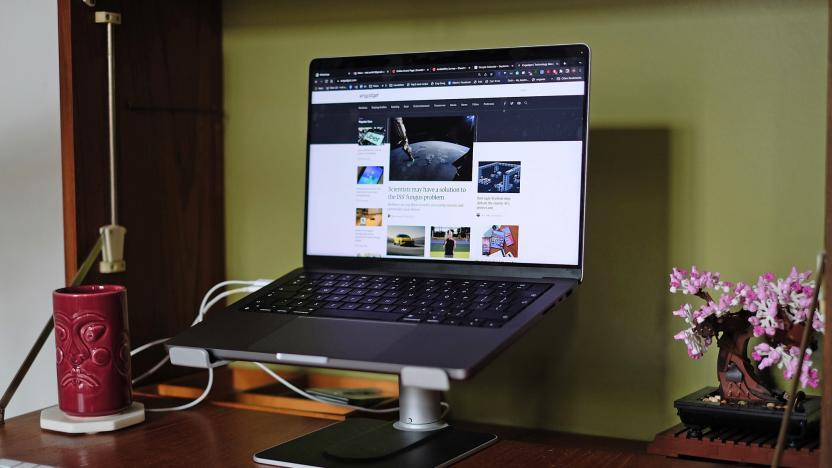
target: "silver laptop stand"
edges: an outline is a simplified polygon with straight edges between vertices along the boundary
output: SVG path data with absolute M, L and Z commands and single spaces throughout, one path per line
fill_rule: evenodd
M 254 462 L 270 465 L 295 468 L 300 467 L 411 467 L 448 466 L 494 443 L 497 438 L 493 435 L 457 430 L 443 420 L 444 407 L 441 402 L 441 392 L 450 389 L 450 383 L 446 373 L 440 369 L 406 367 L 399 376 L 399 419 L 394 422 L 382 419 L 364 418 L 351 418 L 254 454 Z M 171 347 L 169 351 L 172 364 L 199 368 L 218 367 L 228 363 L 224 361 L 212 361 L 205 349 Z

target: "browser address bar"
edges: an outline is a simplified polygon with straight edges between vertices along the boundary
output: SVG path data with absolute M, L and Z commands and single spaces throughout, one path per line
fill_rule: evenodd
M 383 89 L 340 90 L 332 91 L 312 91 L 312 104 L 371 103 L 397 101 L 416 101 L 431 100 L 524 97 L 581 95 L 585 94 L 585 81 L 566 81 L 562 82 L 528 83 L 489 85 L 426 87 Z

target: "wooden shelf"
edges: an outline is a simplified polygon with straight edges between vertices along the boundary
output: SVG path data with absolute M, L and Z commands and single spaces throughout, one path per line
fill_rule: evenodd
M 240 367 L 223 367 L 215 370 L 214 385 L 207 399 L 209 403 L 219 406 L 238 409 L 303 416 L 331 420 L 342 420 L 356 412 L 351 409 L 310 400 L 299 396 L 279 383 L 259 369 Z M 396 381 L 317 372 L 281 372 L 281 376 L 301 388 L 321 387 L 326 388 L 377 388 L 381 396 L 392 398 L 398 397 L 398 385 Z M 205 375 L 195 374 L 181 377 L 162 383 L 145 386 L 133 391 L 136 397 L 152 399 L 174 399 L 191 400 L 197 398 L 203 391 L 206 380 Z

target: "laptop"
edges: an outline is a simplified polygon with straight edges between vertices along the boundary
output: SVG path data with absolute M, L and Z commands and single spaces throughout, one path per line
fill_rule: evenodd
M 315 59 L 310 63 L 303 265 L 169 341 L 168 347 L 205 349 L 216 360 L 245 360 L 398 374 L 405 367 L 442 368 L 451 379 L 466 379 L 578 286 L 582 278 L 586 177 L 590 49 L 585 44 Z

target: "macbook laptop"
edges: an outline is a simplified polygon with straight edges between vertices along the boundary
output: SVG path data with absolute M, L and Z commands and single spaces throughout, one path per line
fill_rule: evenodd
M 590 51 L 586 45 L 549 46 L 314 59 L 308 69 L 308 121 L 303 265 L 171 340 L 167 346 L 205 349 L 217 360 L 244 360 L 393 373 L 410 366 L 444 369 L 451 378 L 464 380 L 572 291 L 582 279 Z M 274 154 L 274 158 L 300 158 L 304 155 Z M 275 201 L 275 217 L 283 201 Z

